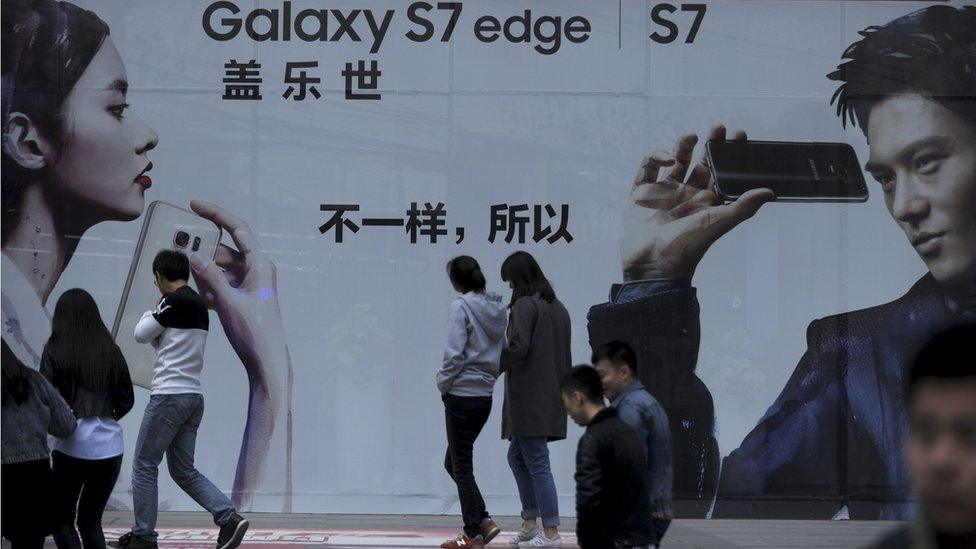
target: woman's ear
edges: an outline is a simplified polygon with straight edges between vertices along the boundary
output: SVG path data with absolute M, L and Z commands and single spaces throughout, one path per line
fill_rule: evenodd
M 8 116 L 3 128 L 3 153 L 10 157 L 22 167 L 26 169 L 37 170 L 44 168 L 50 160 L 53 148 L 40 132 L 29 116 L 20 112 L 12 112 Z

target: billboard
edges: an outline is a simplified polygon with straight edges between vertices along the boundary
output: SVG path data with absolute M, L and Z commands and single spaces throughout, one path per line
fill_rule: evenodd
M 457 514 L 457 494 L 443 469 L 444 413 L 433 378 L 442 358 L 453 291 L 443 266 L 456 254 L 474 255 L 488 274 L 488 289 L 505 293 L 498 266 L 516 249 L 533 253 L 571 315 L 573 359 L 585 363 L 595 342 L 622 338 L 638 349 L 641 378 L 669 413 L 673 440 L 677 516 L 907 518 L 914 509 L 901 451 L 907 425 L 900 392 L 902 367 L 920 341 L 939 328 L 971 317 L 976 255 L 976 9 L 956 2 L 714 2 L 687 4 L 635 1 L 380 2 L 300 0 L 274 2 L 77 0 L 109 29 L 101 35 L 62 8 L 4 0 L 4 21 L 3 340 L 27 365 L 36 365 L 50 329 L 50 312 L 62 291 L 79 286 L 92 292 L 109 327 L 127 302 L 154 306 L 128 281 L 153 201 L 221 228 L 223 241 L 194 260 L 193 281 L 213 309 L 203 380 L 207 409 L 197 446 L 197 466 L 243 508 L 261 511 Z M 476 451 L 476 473 L 492 513 L 517 514 L 519 503 L 500 434 L 501 390 Z M 551 447 L 562 513 L 571 515 L 576 426 Z M 789 152 L 734 152 L 721 164 L 705 144 L 790 143 Z M 194 503 L 162 474 L 161 509 L 192 509 Z M 129 457 L 149 391 L 137 389 L 136 412 L 123 420 Z M 111 506 L 131 508 L 128 457 Z M 152 366 L 143 355 L 129 357 L 134 377 Z

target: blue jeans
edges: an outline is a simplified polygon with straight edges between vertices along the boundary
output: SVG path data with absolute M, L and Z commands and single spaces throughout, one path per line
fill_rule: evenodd
M 516 437 L 511 439 L 508 454 L 508 462 L 514 474 L 523 510 L 521 514 L 523 519 L 542 518 L 543 527 L 555 527 L 560 524 L 556 489 L 550 466 L 549 454 L 546 437 Z
M 201 394 L 152 395 L 146 408 L 134 454 L 132 484 L 135 523 L 132 533 L 145 539 L 153 540 L 157 539 L 156 527 L 158 504 L 158 467 L 165 453 L 170 474 L 180 488 L 193 498 L 196 502 L 212 514 L 217 525 L 225 525 L 235 511 L 233 504 L 224 494 L 194 467 L 194 456 L 196 436 L 204 411 L 204 400 Z

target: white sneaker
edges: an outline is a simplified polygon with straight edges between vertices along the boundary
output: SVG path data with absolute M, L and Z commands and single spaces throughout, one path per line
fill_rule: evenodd
M 543 532 L 539 532 L 535 537 L 530 540 L 519 543 L 519 547 L 524 549 L 547 548 L 558 548 L 562 546 L 562 539 L 558 534 L 553 538 L 547 538 Z
M 530 541 L 536 537 L 543 534 L 543 528 L 537 523 L 535 527 L 528 531 L 521 527 L 520 528 L 516 536 L 510 539 L 509 545 L 513 547 L 519 547 L 522 543 Z

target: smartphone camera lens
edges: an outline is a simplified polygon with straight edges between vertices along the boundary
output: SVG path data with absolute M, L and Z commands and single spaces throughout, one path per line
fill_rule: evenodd
M 174 242 L 176 246 L 181 248 L 185 248 L 189 242 L 191 236 L 186 232 L 182 231 L 178 231 L 174 238 Z
M 194 252 L 199 250 L 201 242 L 201 238 L 199 237 L 194 237 L 193 241 L 192 248 L 191 248 Z

